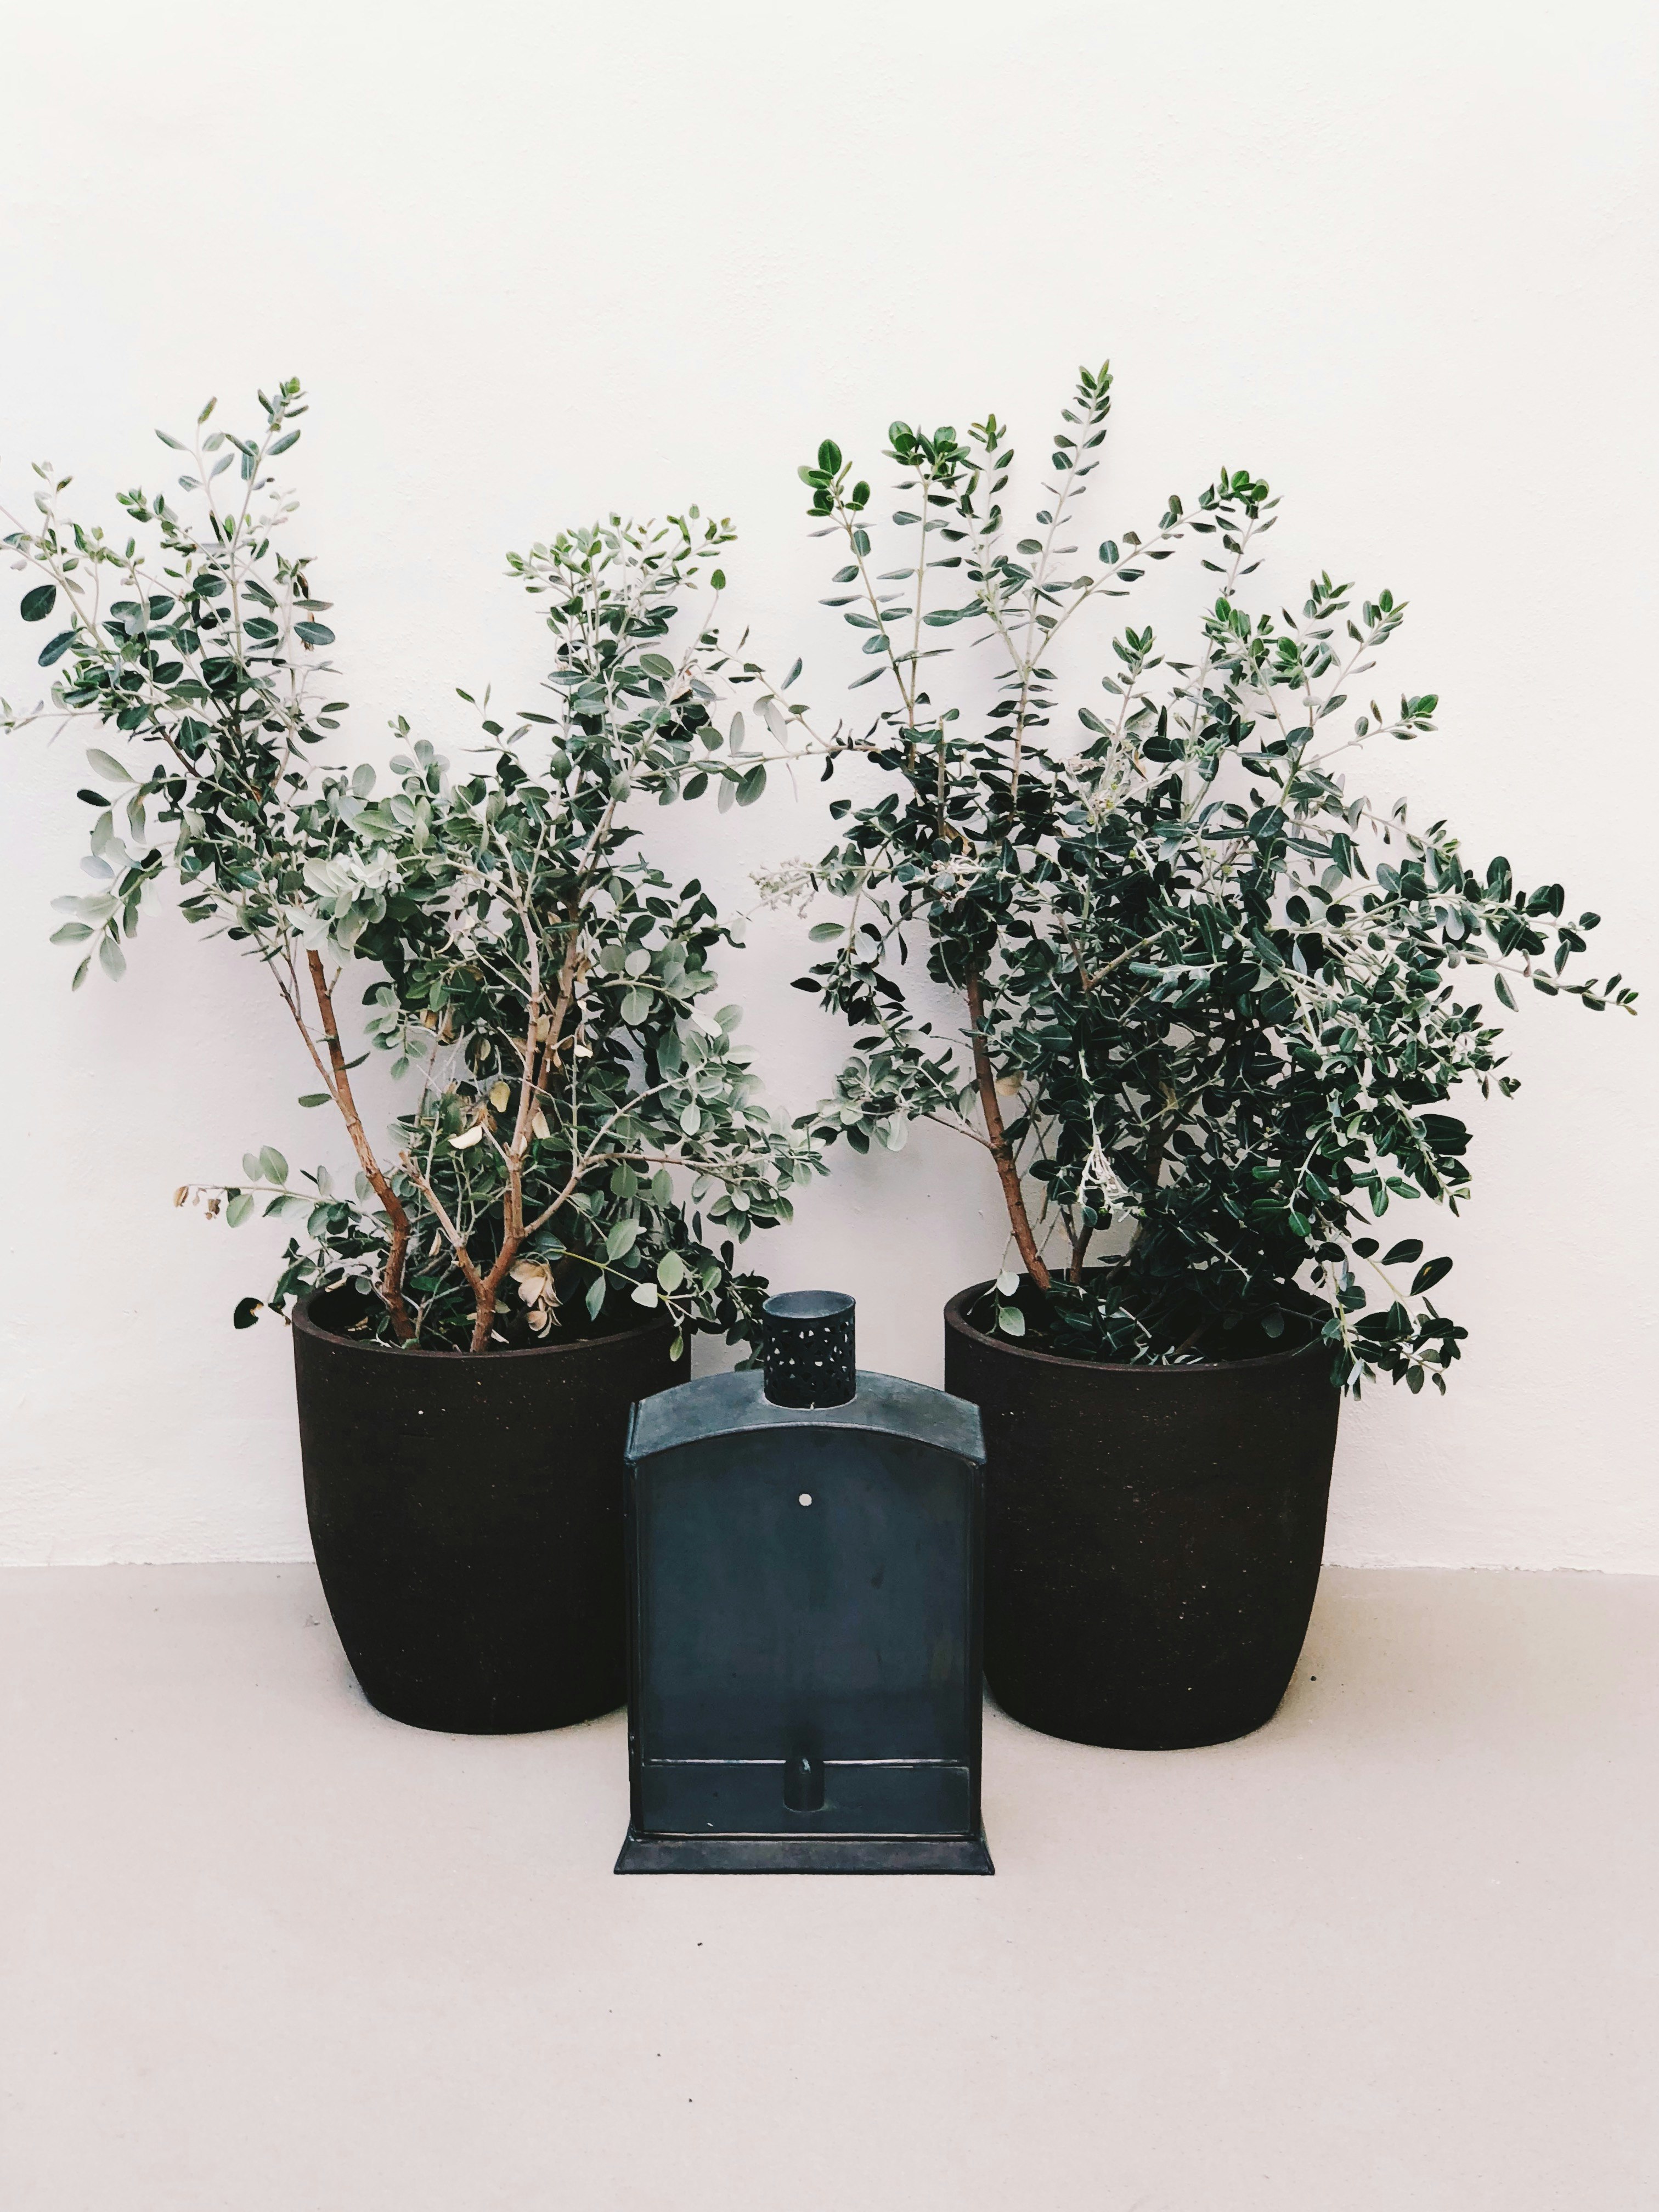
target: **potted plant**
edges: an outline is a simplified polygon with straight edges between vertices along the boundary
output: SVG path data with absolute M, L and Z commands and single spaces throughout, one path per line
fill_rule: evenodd
M 131 537 L 67 520 L 58 505 L 69 482 L 42 468 L 36 517 L 6 539 L 33 574 L 21 613 L 50 627 L 40 663 L 57 671 L 49 714 L 98 725 L 88 890 L 58 901 L 80 987 L 93 966 L 118 980 L 147 895 L 172 881 L 189 920 L 237 945 L 289 1012 L 311 1084 L 299 1105 L 333 1110 L 354 1166 L 295 1171 L 274 1146 L 246 1154 L 239 1177 L 178 1191 L 235 1226 L 258 1209 L 294 1226 L 274 1290 L 237 1307 L 236 1326 L 292 1309 L 307 1504 L 325 1590 L 358 1681 L 380 1710 L 416 1724 L 473 1732 L 550 1727 L 612 1709 L 624 1696 L 620 1458 L 629 1403 L 682 1377 L 690 1332 L 750 1337 L 766 1285 L 737 1269 L 736 1243 L 790 1215 L 790 1189 L 813 1172 L 813 1153 L 759 1104 L 731 1006 L 710 1013 L 714 955 L 732 933 L 696 880 L 677 887 L 640 852 L 633 809 L 717 782 L 747 799 L 757 786 L 710 721 L 719 638 L 706 619 L 674 647 L 672 619 L 732 533 L 699 518 L 576 531 L 512 560 L 513 573 L 544 602 L 556 650 L 544 708 L 501 722 L 483 699 L 477 753 L 461 770 L 400 720 L 389 789 L 369 766 L 328 768 L 343 704 L 310 557 L 279 550 L 295 507 L 272 466 L 299 437 L 304 397 L 293 381 L 261 398 L 263 424 L 246 440 L 213 428 L 210 401 L 186 444 L 185 505 L 139 490 L 121 495 Z M 352 1079 L 369 1052 L 383 1054 L 406 1100 L 384 1144 L 369 1132 Z M 356 1051 L 343 1020 L 347 980 L 367 1010 Z
M 877 550 L 869 489 L 829 441 L 802 475 L 842 561 L 830 601 L 860 635 L 884 703 L 857 746 L 889 779 L 879 797 L 833 805 L 842 836 L 823 860 L 778 871 L 770 896 L 835 894 L 845 914 L 812 928 L 823 956 L 799 984 L 855 1026 L 854 1050 L 817 1133 L 896 1146 L 915 1116 L 939 1120 L 989 1156 L 1008 1215 L 1002 1262 L 946 1309 L 946 1385 L 982 1408 L 988 1457 L 986 1672 L 1004 1707 L 1035 1727 L 1085 1741 L 1155 1748 L 1226 1740 L 1268 1719 L 1294 1671 L 1316 1586 L 1340 1394 L 1376 1376 L 1442 1389 L 1466 1333 L 1437 1303 L 1449 1265 L 1401 1214 L 1424 1200 L 1456 1210 L 1468 1193 L 1468 1128 L 1447 1107 L 1462 1085 L 1511 1093 L 1486 993 L 1513 1008 L 1515 986 L 1631 1008 L 1622 983 L 1564 980 L 1597 917 L 1565 918 L 1559 884 L 1522 890 L 1501 858 L 1477 873 L 1449 830 L 1366 798 L 1350 772 L 1362 749 L 1430 732 L 1437 701 L 1419 693 L 1387 714 L 1360 690 L 1405 606 L 1319 576 L 1298 615 L 1251 611 L 1244 594 L 1275 504 L 1253 474 L 1225 471 L 1188 506 L 1173 495 L 1155 528 L 1077 550 L 1074 515 L 1105 437 L 1111 377 L 1085 370 L 1058 435 L 1034 527 L 1011 544 L 1000 503 L 1013 455 L 994 416 L 965 434 L 893 424 L 887 453 L 902 471 L 899 556 Z M 1116 599 L 1186 546 L 1208 575 L 1194 641 L 1174 658 L 1146 624 L 1123 628 L 1060 736 L 1065 633 L 1084 610 Z M 946 698 L 942 657 L 962 624 L 993 665 L 997 695 Z M 908 981 L 921 969 L 961 1006 L 959 1038 L 920 1016 Z

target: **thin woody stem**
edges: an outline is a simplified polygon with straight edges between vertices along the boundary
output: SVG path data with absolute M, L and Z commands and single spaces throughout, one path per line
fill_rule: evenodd
M 428 1201 L 451 1247 L 454 1261 L 473 1294 L 475 1304 L 475 1322 L 469 1348 L 474 1353 L 485 1350 L 491 1333 L 500 1286 L 522 1239 L 507 1243 L 488 1274 L 481 1272 L 467 1250 L 466 1240 L 429 1182 L 406 1152 L 402 1157 L 402 1165 Z
M 1085 1220 L 1075 1231 L 1068 1225 L 1066 1231 L 1067 1237 L 1072 1248 L 1072 1260 L 1067 1279 L 1074 1285 L 1080 1285 L 1083 1282 L 1085 1257 L 1093 1233 L 1092 1226 Z
M 394 1333 L 400 1341 L 410 1341 L 416 1333 L 403 1296 L 402 1275 L 411 1230 L 407 1212 L 380 1167 L 364 1130 L 354 1098 L 322 959 L 314 949 L 307 953 L 310 978 L 321 1019 L 331 1072 L 331 1090 L 358 1159 L 391 1224 L 392 1235 L 386 1267 L 378 1289 L 391 1316 Z
M 487 1273 L 480 1269 L 466 1249 L 466 1240 L 440 1201 L 430 1184 L 405 1155 L 404 1166 L 430 1204 L 451 1245 L 457 1264 L 474 1295 L 475 1316 L 470 1350 L 476 1353 L 486 1349 L 493 1327 L 501 1287 L 526 1243 L 568 1200 L 590 1165 L 585 1158 L 560 1195 L 532 1222 L 525 1222 L 522 1192 L 523 1160 L 530 1132 L 530 1123 L 585 964 L 577 915 L 573 912 L 545 1043 L 537 1043 L 541 993 L 539 958 L 532 936 L 532 974 L 530 1016 L 522 1055 L 524 1069 L 514 1129 L 508 1146 L 495 1146 L 505 1164 L 507 1177 L 501 1245 Z M 525 928 L 532 932 L 534 921 L 520 896 L 517 901 Z
M 550 1062 L 558 1046 L 584 963 L 577 908 L 573 908 L 545 1043 L 538 1045 L 542 986 L 538 949 L 528 904 L 515 887 L 515 899 L 528 942 L 532 978 L 529 1012 L 518 1109 L 511 1143 L 501 1150 L 507 1175 L 501 1246 L 487 1273 L 478 1271 L 451 1224 L 445 1223 L 458 1261 L 475 1296 L 475 1322 L 470 1349 L 476 1353 L 487 1348 L 501 1287 L 526 1240 L 565 1202 L 587 1169 L 585 1162 L 556 1203 L 527 1225 L 524 1215 L 522 1176 L 531 1121 Z
M 1031 1229 L 1023 1193 L 1018 1165 L 1006 1137 L 984 1030 L 982 980 L 976 974 L 969 977 L 965 985 L 971 1024 L 970 1035 L 975 1079 L 990 1146 L 1001 1184 L 1012 1231 L 1030 1276 L 1041 1290 L 1048 1291 L 1052 1279 Z
M 415 1161 L 411 1153 L 406 1151 L 400 1157 L 400 1163 L 409 1177 L 422 1193 L 452 1248 L 458 1267 L 469 1285 L 477 1290 L 483 1279 L 466 1248 L 466 1239 L 427 1176 Z
M 546 1038 L 539 1046 L 538 1061 L 533 1069 L 532 1089 L 534 1100 L 538 1100 L 544 1090 L 554 1062 L 562 1052 L 566 1041 L 563 1032 L 577 988 L 590 964 L 583 948 L 580 921 L 580 906 L 574 902 L 567 916 L 568 940 L 557 981 L 554 1008 L 549 1016 Z

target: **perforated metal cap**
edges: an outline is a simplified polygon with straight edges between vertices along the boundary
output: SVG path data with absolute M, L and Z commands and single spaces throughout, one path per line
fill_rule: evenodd
M 855 1300 L 846 1293 L 818 1291 L 781 1294 L 768 1299 L 763 1308 L 763 1366 L 765 1397 L 774 1404 L 800 1408 L 830 1407 L 848 1403 L 856 1395 Z

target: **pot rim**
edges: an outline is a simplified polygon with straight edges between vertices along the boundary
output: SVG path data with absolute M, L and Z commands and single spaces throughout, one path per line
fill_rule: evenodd
M 602 1335 L 540 1346 L 495 1347 L 478 1353 L 426 1347 L 406 1350 L 376 1340 L 359 1340 L 324 1328 L 311 1318 L 310 1309 L 314 1301 L 334 1291 L 312 1291 L 295 1305 L 291 1325 L 295 1333 L 350 1352 L 386 1354 L 403 1362 L 419 1360 L 475 1362 L 488 1360 L 537 1359 L 627 1344 L 657 1332 L 675 1328 L 671 1316 L 657 1314 L 641 1323 Z
M 1168 1366 L 1082 1359 L 1047 1352 L 985 1331 L 966 1318 L 965 1304 L 991 1288 L 995 1279 L 988 1278 L 960 1291 L 945 1303 L 945 1324 L 1012 1356 L 1077 1371 L 1151 1377 L 1224 1375 L 1291 1363 L 1325 1348 L 1319 1336 L 1290 1350 L 1229 1361 L 1201 1362 Z

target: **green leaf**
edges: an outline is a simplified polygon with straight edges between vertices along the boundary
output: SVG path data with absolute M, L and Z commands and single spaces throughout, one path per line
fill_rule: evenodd
M 844 924 L 827 921 L 813 925 L 808 932 L 809 940 L 815 943 L 824 943 L 841 937 L 844 934 Z
M 632 1249 L 638 1238 L 640 1224 L 636 1218 L 629 1218 L 614 1224 L 606 1237 L 605 1255 L 608 1261 L 614 1263 L 626 1256 Z
M 235 1306 L 233 1316 L 233 1327 L 237 1329 L 245 1329 L 255 1325 L 258 1313 L 264 1310 L 264 1302 L 252 1297 L 247 1297 L 241 1299 Z
M 43 620 L 52 611 L 57 598 L 57 586 L 49 582 L 36 586 L 25 593 L 21 602 L 21 615 L 25 623 Z
M 1384 1255 L 1382 1264 L 1385 1266 L 1413 1261 L 1420 1257 L 1423 1249 L 1422 1240 L 1414 1238 L 1408 1238 L 1397 1243 Z
M 229 1197 L 226 1206 L 225 1215 L 228 1224 L 233 1227 L 238 1226 L 249 1217 L 256 1203 L 254 1194 L 247 1192 L 238 1192 Z
M 50 942 L 58 944 L 84 941 L 93 935 L 92 929 L 86 923 L 69 922 L 61 926 L 51 934 Z
M 326 647 L 336 642 L 335 633 L 325 624 L 313 621 L 300 621 L 295 624 L 295 635 L 307 645 L 315 647 Z
M 635 1285 L 631 1292 L 632 1301 L 645 1308 L 655 1308 L 659 1303 L 659 1290 L 654 1282 L 641 1282 Z
M 60 633 L 49 641 L 38 657 L 38 665 L 43 667 L 52 666 L 65 653 L 75 641 L 76 631 L 72 629 Z
M 1012 1304 L 1006 1304 L 1000 1307 L 997 1313 L 997 1327 L 1000 1332 L 1012 1338 L 1022 1338 L 1026 1332 L 1025 1317 L 1020 1309 Z
M 833 441 L 826 440 L 820 443 L 817 453 L 818 470 L 832 477 L 840 470 L 842 461 L 842 452 Z
M 263 1178 L 276 1184 L 285 1184 L 289 1178 L 289 1164 L 284 1156 L 273 1147 L 266 1146 L 261 1149 L 258 1158 L 258 1164 Z
M 767 778 L 767 770 L 765 763 L 758 763 L 745 773 L 738 784 L 736 791 L 736 802 L 740 806 L 747 806 L 759 798 L 764 790 Z
M 601 1274 L 596 1274 L 587 1291 L 585 1299 L 586 1310 L 590 1318 L 597 1320 L 605 1303 L 607 1287 L 605 1278 Z
M 1422 1295 L 1441 1280 L 1451 1271 L 1453 1262 L 1450 1258 L 1443 1256 L 1426 1262 L 1418 1272 L 1412 1282 L 1411 1290 L 1413 1295 Z
M 662 1256 L 657 1264 L 656 1273 L 658 1282 L 664 1292 L 672 1293 L 678 1288 L 684 1277 L 684 1262 L 678 1251 L 670 1250 Z
M 800 659 L 797 658 L 783 681 L 781 690 L 787 692 L 799 678 L 802 672 L 803 663 Z
M 88 749 L 85 757 L 89 765 L 98 773 L 108 779 L 121 784 L 131 784 L 136 781 L 125 768 L 110 754 L 96 747 Z
M 98 955 L 100 963 L 107 975 L 113 981 L 119 981 L 126 973 L 126 961 L 121 948 L 113 937 L 106 935 L 99 944 Z
M 330 1094 L 324 1092 L 301 1095 L 297 1102 L 300 1106 L 307 1109 L 319 1107 L 331 1103 Z
M 1500 973 L 1494 975 L 1494 983 L 1497 995 L 1503 1005 L 1511 1010 L 1516 1010 L 1516 1003 L 1511 989 L 1504 976 Z

